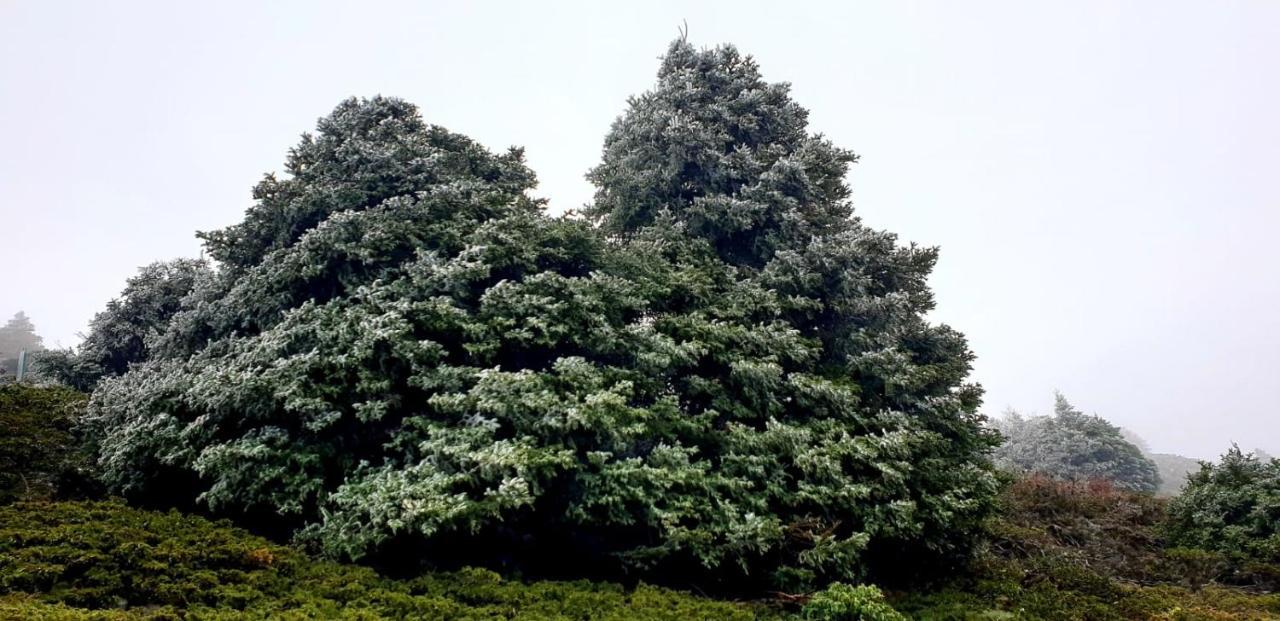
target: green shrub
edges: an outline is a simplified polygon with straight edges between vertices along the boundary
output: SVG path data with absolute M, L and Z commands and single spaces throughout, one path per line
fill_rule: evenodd
M 82 475 L 85 457 L 73 432 L 75 416 L 83 409 L 85 395 L 66 388 L 38 386 L 20 383 L 0 384 L 0 504 L 22 498 L 48 498 Z
M 945 621 L 980 619 L 1094 620 L 1173 619 L 1216 621 L 1271 619 L 1280 615 L 1280 595 L 1252 593 L 1211 584 L 1221 567 L 1222 555 L 1201 550 L 1165 549 L 1161 534 L 1166 517 L 1166 502 L 1148 494 L 1127 492 L 1105 482 L 1062 482 L 1040 475 L 1011 482 L 1000 498 L 1001 511 L 990 525 L 989 548 L 960 576 L 945 587 L 931 592 L 902 593 L 892 600 L 895 607 L 915 619 Z
M 884 600 L 884 596 L 878 588 L 866 585 L 852 586 L 840 583 L 834 583 L 825 590 L 814 595 L 802 610 L 802 617 L 808 621 L 906 621 L 906 617 L 899 613 Z
M 1159 528 L 1165 518 L 1165 500 L 1127 491 L 1101 480 L 1078 482 L 1059 481 L 1046 476 L 1035 475 L 1017 480 L 1007 487 L 1000 498 L 1000 517 L 991 524 L 991 544 L 1003 559 L 1045 561 L 1052 558 L 1054 566 L 1083 566 L 1103 575 L 1146 581 L 1161 557 L 1161 542 Z
M 1280 460 L 1259 458 L 1234 447 L 1216 463 L 1203 463 L 1199 471 L 1190 475 L 1182 493 L 1172 501 L 1169 510 L 1168 536 L 1176 545 L 1220 552 L 1240 565 L 1249 561 L 1267 564 L 1280 564 Z
M 1280 460 L 1244 453 L 1234 446 L 1216 463 L 1203 463 L 1199 470 L 1190 475 L 1182 493 L 1171 502 L 1166 533 L 1173 546 L 1208 551 L 1219 556 L 1224 561 L 1215 566 L 1214 577 L 1224 582 L 1268 589 L 1280 589 Z
M 1164 551 L 1164 574 L 1168 577 L 1175 577 L 1184 585 L 1194 590 L 1199 589 L 1221 575 L 1228 565 L 1226 557 L 1222 553 L 1191 548 L 1173 548 Z
M 313 560 L 291 548 L 280 546 L 222 523 L 178 513 L 137 510 L 115 502 L 21 503 L 0 507 L 0 618 L 79 619 L 292 619 L 317 618 L 372 619 L 637 619 L 644 620 L 723 619 L 743 621 L 780 616 L 769 609 L 705 599 L 642 584 L 630 589 L 613 584 L 581 581 L 524 583 L 506 580 L 489 571 L 476 569 L 426 575 L 408 580 L 390 580 L 365 567 Z

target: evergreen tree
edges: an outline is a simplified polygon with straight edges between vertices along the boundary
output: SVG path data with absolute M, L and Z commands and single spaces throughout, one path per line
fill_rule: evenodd
M 654 577 L 795 588 L 960 557 L 991 506 L 996 484 L 985 455 L 994 442 L 976 413 L 980 390 L 965 382 L 972 356 L 959 333 L 923 320 L 933 301 L 925 283 L 937 252 L 906 245 L 853 219 L 843 176 L 854 156 L 807 132 L 805 112 L 731 47 L 700 51 L 682 41 L 671 46 L 654 91 L 636 98 L 607 138 L 604 161 L 591 175 L 600 188 L 588 220 L 549 217 L 526 193 L 535 183 L 517 148 L 500 155 L 421 119 L 411 104 L 388 98 L 345 101 L 289 154 L 287 179 L 265 178 L 243 223 L 202 236 L 220 269 L 194 285 L 159 336 L 145 338 L 146 359 L 97 385 L 87 419 L 104 479 L 117 493 L 173 503 L 189 492 L 211 508 L 298 531 L 300 539 L 339 557 L 397 553 L 440 562 L 515 563 L 533 569 L 651 572 Z
M 182 309 L 184 300 L 201 282 L 215 277 L 203 260 L 179 259 L 168 262 L 157 262 L 141 268 L 136 276 L 129 279 L 120 297 L 109 302 L 106 309 L 96 315 L 90 324 L 88 333 L 76 351 L 64 350 L 46 352 L 39 359 L 41 372 L 51 378 L 80 390 L 89 391 L 104 377 L 122 374 L 132 365 L 151 358 L 152 343 L 167 329 L 172 317 Z
M 1072 405 L 1059 392 L 1055 397 L 1054 416 L 1023 418 L 1015 412 L 996 422 L 994 427 L 1005 436 L 1005 441 L 995 453 L 997 464 L 1008 470 L 1021 473 L 1038 473 L 1065 480 L 1106 479 L 1124 489 L 1145 492 L 1156 492 L 1161 482 L 1157 466 L 1136 446 L 1124 437 L 1123 430 L 1097 416 L 1086 415 Z
M 1157 491 L 1157 495 L 1169 497 L 1178 495 L 1186 483 L 1190 475 L 1200 469 L 1200 461 L 1195 459 L 1176 454 L 1164 453 L 1150 453 L 1146 456 L 1156 465 L 1161 483 Z
M 6 324 L 0 327 L 0 374 L 7 374 L 12 375 L 16 373 L 20 355 L 24 350 L 30 354 L 44 350 L 42 337 L 36 334 L 34 325 L 28 316 L 22 311 L 18 311 Z
M 586 212 L 632 262 L 622 269 L 631 281 L 658 284 L 649 318 L 652 328 L 692 354 L 670 360 L 664 385 L 688 414 L 707 421 L 705 431 L 686 439 L 701 462 L 727 476 L 708 507 L 657 514 L 649 520 L 668 536 L 689 540 L 697 555 L 740 555 L 735 515 L 750 514 L 768 525 L 751 544 L 762 553 L 783 558 L 787 578 L 843 575 L 860 566 L 891 565 L 890 556 L 920 558 L 909 552 L 915 545 L 956 552 L 985 510 L 994 486 L 981 457 L 992 443 L 978 423 L 979 388 L 965 383 L 972 357 L 961 334 L 923 320 L 934 303 L 925 281 L 937 257 L 936 249 L 897 245 L 894 235 L 870 229 L 854 218 L 844 175 L 856 156 L 807 131 L 807 112 L 790 99 L 788 85 L 765 83 L 755 62 L 729 46 L 704 51 L 677 40 L 663 59 L 656 88 L 633 99 L 606 139 L 602 163 L 588 175 L 598 186 L 596 201 Z
M 1203 462 L 1199 470 L 1190 475 L 1182 493 L 1173 500 L 1169 507 L 1169 536 L 1174 545 L 1211 550 L 1223 553 L 1236 562 L 1249 560 L 1280 565 L 1280 460 L 1253 453 L 1245 453 L 1234 445 L 1217 463 Z M 1277 566 L 1269 569 L 1270 581 L 1278 582 Z

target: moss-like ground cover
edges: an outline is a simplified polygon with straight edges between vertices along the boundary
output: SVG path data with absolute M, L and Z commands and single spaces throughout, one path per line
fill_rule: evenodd
M 62 502 L 54 503 L 20 503 L 0 509 L 0 619 L 270 619 L 313 618 L 370 619 L 715 619 L 744 620 L 776 618 L 777 613 L 763 606 L 717 601 L 645 585 L 629 589 L 613 584 L 584 581 L 521 583 L 478 569 L 432 574 L 409 580 L 390 580 L 362 566 L 314 560 L 291 548 L 272 543 L 226 524 L 178 513 L 139 510 L 114 502 Z

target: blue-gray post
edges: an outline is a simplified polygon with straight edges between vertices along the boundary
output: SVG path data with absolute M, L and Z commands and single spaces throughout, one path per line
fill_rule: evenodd
M 16 373 L 16 380 L 21 381 L 25 374 L 27 353 L 25 349 L 19 351 Z

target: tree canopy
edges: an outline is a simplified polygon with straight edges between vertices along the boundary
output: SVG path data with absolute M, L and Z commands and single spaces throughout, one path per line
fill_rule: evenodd
M 1280 563 L 1280 461 L 1264 454 L 1246 453 L 1234 446 L 1216 463 L 1202 463 L 1199 470 L 1190 474 L 1181 494 L 1170 503 L 1169 536 L 1175 544 L 1221 552 L 1238 561 L 1252 560 L 1267 563 Z
M 1061 393 L 1055 395 L 1054 415 L 1025 418 L 1013 411 L 994 421 L 994 426 L 1005 438 L 1004 443 L 995 452 L 996 463 L 1005 469 L 1020 473 L 1037 473 L 1064 480 L 1106 479 L 1123 489 L 1153 493 L 1160 485 L 1159 469 L 1140 449 L 1127 439 L 1122 429 L 1095 415 L 1087 415 L 1072 406 Z
M 90 323 L 89 331 L 77 349 L 50 351 L 40 356 L 40 369 L 43 374 L 80 390 L 91 390 L 103 377 L 119 375 L 127 371 L 130 365 L 149 359 L 154 342 L 165 330 L 173 316 L 183 308 L 183 300 L 204 280 L 212 278 L 214 274 L 203 260 L 178 259 L 167 262 L 157 262 L 141 268 L 138 274 L 128 280 L 125 288 L 119 297 L 108 302 L 106 309 L 98 313 Z
M 878 572 L 911 571 L 963 556 L 991 507 L 997 484 L 986 455 L 995 441 L 977 413 L 981 391 L 966 380 L 972 358 L 962 334 L 924 319 L 934 302 L 926 283 L 937 249 L 907 245 L 854 219 L 844 172 L 856 157 L 812 133 L 786 85 L 764 82 L 754 61 L 728 46 L 703 51 L 677 40 L 662 62 L 656 87 L 634 99 L 606 137 L 602 163 L 589 174 L 599 191 L 584 217 L 552 217 L 528 193 L 536 181 L 518 148 L 496 155 L 466 137 L 429 124 L 405 101 L 383 97 L 345 100 L 290 152 L 285 179 L 269 175 L 254 188 L 256 201 L 239 224 L 201 235 L 217 268 L 182 285 L 177 311 L 145 312 L 164 326 L 131 342 L 128 367 L 96 384 L 87 417 L 103 477 L 114 490 L 136 498 L 169 500 L 191 493 L 210 508 L 292 530 L 302 541 L 340 557 L 413 553 L 431 561 L 571 566 L 795 587 Z

